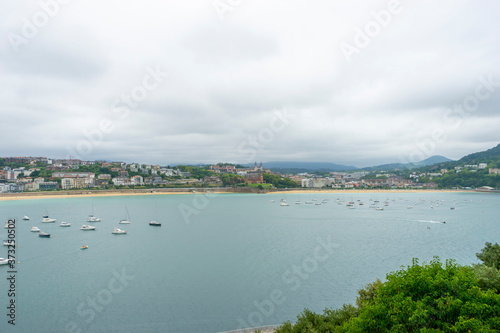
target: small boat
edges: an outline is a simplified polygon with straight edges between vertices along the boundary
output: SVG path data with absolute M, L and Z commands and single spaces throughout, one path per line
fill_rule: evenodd
M 450 210 L 455 210 L 455 207 L 450 207 Z
M 274 200 L 270 200 L 270 203 L 274 203 L 276 201 Z
M 28 221 L 29 220 L 31 219 L 27 216 L 24 216 L 23 219 L 24 220 Z
M 52 218 L 51 218 L 47 215 L 46 215 L 42 217 L 42 221 L 40 222 L 45 223 L 53 223 L 57 220 Z
M 6 265 L 10 262 L 9 261 L 8 259 L 0 258 L 0 265 Z
M 9 224 L 7 221 L 5 224 L 5 228 L 8 229 L 9 228 Z
M 72 225 L 70 223 L 66 222 L 65 223 L 64 221 L 60 223 L 60 227 L 69 227 Z
M 296 201 L 295 204 L 301 204 L 303 203 L 299 200 L 300 201 Z
M 126 230 L 122 230 L 117 228 L 114 228 L 113 232 L 112 230 L 112 234 L 127 234 L 127 231 Z
M 101 222 L 101 219 L 92 215 L 89 215 L 88 219 L 87 217 L 87 222 Z
M 280 206 L 289 206 L 289 205 L 286 201 L 282 201 L 280 204 Z
M 119 224 L 131 224 L 131 222 L 126 219 L 124 219 L 120 221 Z
M 318 206 L 322 204 L 320 202 L 316 202 L 318 203 L 316 203 L 314 204 Z
M 414 208 L 410 205 L 406 207 L 408 208 L 406 209 L 410 209 Z
M 96 227 L 88 225 L 81 225 L 83 226 L 79 229 L 81 230 L 88 231 L 92 230 L 96 230 Z
M 40 231 L 38 236 L 44 238 L 50 238 L 51 234 Z
M 15 246 L 15 241 L 13 240 L 3 240 L 3 245 L 6 246 Z
M 88 246 L 83 246 L 79 249 L 84 250 L 88 249 Z
M 35 226 L 31 228 L 30 231 L 33 232 L 40 232 L 40 229 L 37 227 Z
M 431 229 L 428 225 L 427 228 L 427 229 Z
M 305 201 L 305 204 L 311 204 L 314 202 L 310 201 Z
M 380 211 L 384 210 L 384 208 L 380 206 L 379 206 L 375 208 L 375 210 L 379 210 Z
M 150 224 L 148 225 L 153 226 L 161 226 L 161 223 L 156 221 L 152 221 L 148 223 Z
M 446 224 L 446 221 L 443 221 L 440 223 L 445 224 Z

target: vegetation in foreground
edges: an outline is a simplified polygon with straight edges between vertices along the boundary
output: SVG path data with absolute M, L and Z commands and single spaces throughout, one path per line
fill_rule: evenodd
M 419 264 L 417 259 L 414 259 L 412 265 L 398 271 L 387 274 L 385 283 L 378 280 L 359 290 L 356 305 L 344 305 L 338 310 L 325 309 L 323 314 L 317 314 L 306 309 L 298 316 L 296 323 L 286 322 L 275 331 L 279 333 L 292 333 L 351 332 L 500 332 L 500 245 L 487 243 L 477 256 L 483 263 L 479 265 L 462 266 L 449 259 L 443 264 L 437 256 L 429 263 Z

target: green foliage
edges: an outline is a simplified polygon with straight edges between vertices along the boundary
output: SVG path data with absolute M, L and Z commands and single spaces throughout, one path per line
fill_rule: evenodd
M 473 270 L 480 287 L 485 290 L 490 289 L 495 290 L 497 293 L 500 292 L 500 271 L 495 267 L 491 267 L 484 265 L 474 265 Z
M 497 243 L 493 244 L 489 242 L 485 242 L 485 246 L 481 251 L 481 252 L 476 254 L 477 258 L 483 261 L 484 265 L 488 266 L 489 267 L 495 267 L 496 269 L 500 269 L 500 245 Z
M 178 165 L 177 168 L 178 169 L 182 172 L 190 172 L 192 176 L 190 177 L 198 179 L 202 179 L 208 176 L 212 176 L 216 173 L 208 169 L 208 166 L 202 167 L 192 166 Z
M 415 258 L 412 265 L 387 275 L 384 284 L 379 279 L 360 290 L 355 306 L 345 304 L 340 310 L 325 310 L 323 315 L 313 313 L 307 309 L 297 317 L 297 323 L 285 322 L 276 333 L 321 332 L 462 332 L 498 332 L 500 328 L 500 296 L 494 292 L 500 280 L 497 268 L 485 266 L 461 266 L 448 259 L 444 265 L 436 256 L 430 263 L 419 265 Z
M 325 309 L 323 315 L 313 313 L 310 310 L 306 309 L 297 317 L 297 321 L 294 325 L 289 321 L 280 326 L 276 331 L 276 333 L 297 333 L 308 332 L 312 333 L 327 332 L 341 332 L 341 326 L 349 321 L 350 319 L 355 317 L 357 313 L 357 309 L 351 305 L 343 305 L 341 309 L 335 310 L 329 309 Z
M 377 294 L 377 292 L 382 283 L 378 278 L 375 282 L 369 284 L 364 288 L 359 290 L 358 292 L 358 296 L 356 300 L 356 306 L 360 309 L 361 309 L 372 302 L 373 302 Z
M 264 173 L 263 176 L 264 183 L 271 184 L 277 188 L 293 188 L 298 187 L 298 183 L 292 180 L 288 177 L 286 177 L 282 179 L 282 177 L 278 175 L 268 173 Z
M 223 185 L 227 186 L 230 185 L 234 185 L 241 184 L 245 182 L 244 178 L 238 175 L 229 173 L 225 173 L 221 175 L 221 179 L 223 183 Z
M 478 170 L 475 172 L 471 172 L 468 170 L 463 170 L 459 172 L 452 171 L 448 172 L 443 175 L 439 177 L 435 177 L 432 181 L 436 183 L 439 187 L 443 188 L 460 187 L 472 187 L 474 188 L 484 186 L 490 186 L 496 188 L 500 188 L 500 175 L 491 174 L 491 176 L 486 169 L 482 170 Z

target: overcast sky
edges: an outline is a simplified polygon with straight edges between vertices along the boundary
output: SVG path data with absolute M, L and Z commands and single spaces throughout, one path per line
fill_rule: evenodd
M 2 1 L 0 12 L 0 156 L 36 156 L 145 162 L 158 164 L 272 161 L 320 161 L 359 166 L 418 160 L 437 154 L 457 159 L 467 154 L 496 146 L 500 141 L 500 5 L 498 1 L 430 0 L 372 1 L 225 0 L 151 1 L 40 0 L 36 1 Z

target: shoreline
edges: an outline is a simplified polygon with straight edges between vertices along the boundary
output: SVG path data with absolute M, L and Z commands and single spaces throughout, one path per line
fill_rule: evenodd
M 426 189 L 353 189 L 346 190 L 338 189 L 289 189 L 263 191 L 259 191 L 237 188 L 210 188 L 206 189 L 180 188 L 171 188 L 167 189 L 126 189 L 70 191 L 40 192 L 0 193 L 0 201 L 22 200 L 43 199 L 50 199 L 59 198 L 63 199 L 72 198 L 101 197 L 124 196 L 164 195 L 183 194 L 181 195 L 207 193 L 207 189 L 211 193 L 221 194 L 225 193 L 266 194 L 320 194 L 324 193 L 329 194 L 362 194 L 373 193 L 377 194 L 392 193 L 474 193 L 477 191 L 463 190 L 448 190 Z

